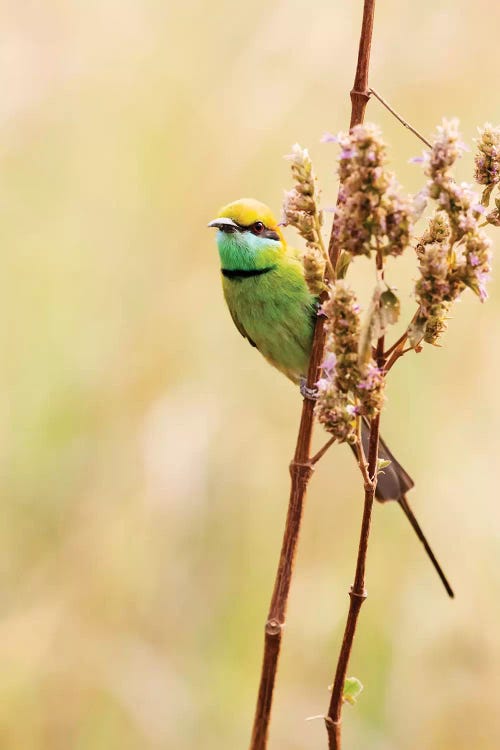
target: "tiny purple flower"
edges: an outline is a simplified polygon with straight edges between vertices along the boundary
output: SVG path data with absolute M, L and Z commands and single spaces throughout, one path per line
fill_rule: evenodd
M 332 352 L 328 352 L 324 360 L 321 365 L 322 369 L 329 374 L 334 370 L 336 363 L 336 355 Z
M 330 379 L 325 378 L 320 378 L 315 384 L 318 390 L 319 391 L 323 393 L 329 390 L 332 384 Z
M 336 136 L 328 132 L 325 132 L 321 138 L 320 141 L 322 143 L 327 143 L 332 142 L 337 143 L 340 141 L 339 140 L 338 136 Z
M 408 163 L 418 164 L 422 164 L 427 162 L 428 160 L 429 162 L 429 156 L 428 152 L 423 152 L 422 156 L 417 156 L 413 157 L 408 160 Z

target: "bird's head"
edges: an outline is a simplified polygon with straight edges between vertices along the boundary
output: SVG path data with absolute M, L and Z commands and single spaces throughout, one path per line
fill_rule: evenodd
M 217 218 L 207 225 L 218 230 L 216 238 L 220 256 L 223 267 L 231 269 L 239 268 L 244 269 L 259 268 L 274 260 L 283 253 L 286 247 L 282 231 L 268 206 L 253 199 L 241 199 L 225 206 L 220 210 Z

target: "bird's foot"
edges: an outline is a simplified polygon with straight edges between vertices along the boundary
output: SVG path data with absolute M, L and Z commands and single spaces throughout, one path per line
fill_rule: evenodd
M 316 401 L 318 397 L 318 392 L 317 388 L 310 388 L 307 384 L 306 378 L 301 378 L 300 383 L 300 392 L 302 397 L 312 401 Z

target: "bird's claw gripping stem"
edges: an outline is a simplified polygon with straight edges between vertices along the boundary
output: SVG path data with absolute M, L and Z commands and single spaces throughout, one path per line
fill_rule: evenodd
M 301 378 L 300 383 L 300 392 L 302 397 L 312 401 L 316 401 L 318 397 L 318 391 L 316 387 L 310 388 L 307 384 L 306 378 Z

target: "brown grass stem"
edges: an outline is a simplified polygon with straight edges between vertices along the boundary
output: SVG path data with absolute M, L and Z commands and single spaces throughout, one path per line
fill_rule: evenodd
M 370 431 L 368 451 L 368 466 L 366 470 L 363 464 L 364 456 L 359 453 L 359 465 L 364 478 L 364 502 L 354 582 L 349 592 L 350 600 L 348 614 L 342 644 L 337 663 L 329 709 L 325 721 L 328 737 L 329 750 L 341 750 L 342 736 L 341 716 L 343 703 L 343 690 L 357 626 L 358 617 L 363 603 L 367 596 L 365 584 L 365 575 L 368 545 L 371 522 L 372 511 L 377 481 L 379 435 L 380 431 L 380 412 L 370 421 Z M 377 342 L 377 360 L 379 367 L 383 364 L 384 340 L 383 335 Z
M 430 149 L 432 149 L 432 144 L 418 131 L 405 120 L 399 113 L 395 111 L 387 101 L 374 89 L 370 87 L 369 91 L 374 97 L 378 99 L 381 103 L 401 124 L 415 135 Z
M 335 437 L 331 437 L 323 446 L 310 460 L 311 465 L 315 465 L 323 456 L 334 443 L 336 439 Z
M 266 750 L 275 682 L 289 593 L 307 488 L 313 470 L 310 459 L 310 453 L 314 414 L 314 402 L 304 397 L 300 424 L 294 456 L 290 466 L 291 482 L 289 505 L 274 588 L 265 629 L 264 654 L 250 746 L 250 750 Z M 357 67 L 354 85 L 350 95 L 352 105 L 350 127 L 363 122 L 366 106 L 370 96 L 368 90 L 368 75 L 375 0 L 364 0 L 363 18 L 359 46 Z M 316 323 L 307 379 L 307 388 L 313 388 L 319 376 L 325 343 L 324 320 L 320 315 Z M 333 269 L 336 269 L 340 251 L 335 240 L 332 226 L 328 252 Z M 377 436 L 376 442 L 378 446 L 378 430 L 374 426 L 372 433 Z

